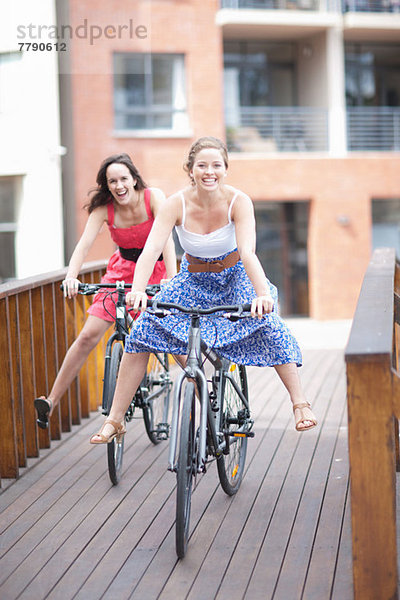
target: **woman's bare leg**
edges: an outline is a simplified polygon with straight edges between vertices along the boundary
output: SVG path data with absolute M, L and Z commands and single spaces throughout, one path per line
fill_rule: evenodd
M 291 400 L 293 405 L 297 404 L 308 403 L 303 392 L 298 372 L 298 367 L 294 362 L 281 365 L 275 365 L 275 369 L 290 395 Z M 298 426 L 299 430 L 310 428 L 314 423 L 315 417 L 310 407 L 295 410 L 302 410 L 306 418 L 301 421 Z
M 51 412 L 58 403 L 63 395 L 79 372 L 91 351 L 96 346 L 112 323 L 91 315 L 89 315 L 80 333 L 67 352 L 47 399 L 52 403 Z
M 149 353 L 126 353 L 125 351 L 121 360 L 115 392 L 110 413 L 107 419 L 123 424 L 126 411 L 145 373 L 149 355 Z M 115 432 L 115 427 L 111 424 L 106 423 L 102 430 L 103 436 L 107 438 Z M 97 434 L 91 437 L 91 443 L 101 443 L 101 437 Z

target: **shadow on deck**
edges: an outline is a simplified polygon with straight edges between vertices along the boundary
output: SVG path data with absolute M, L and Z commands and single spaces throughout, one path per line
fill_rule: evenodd
M 352 582 L 345 370 L 342 348 L 318 349 L 310 347 L 304 351 L 304 363 L 301 374 L 306 394 L 312 403 L 319 422 L 318 428 L 303 434 L 295 432 L 288 398 L 273 369 L 248 369 L 256 437 L 249 440 L 246 475 L 236 497 L 228 498 L 219 486 L 216 467 L 210 464 L 207 474 L 199 479 L 192 498 L 191 536 L 187 555 L 183 561 L 176 560 L 174 541 L 175 476 L 167 471 L 167 443 L 153 446 L 148 442 L 141 418 L 129 424 L 125 448 L 123 476 L 118 486 L 111 486 L 106 469 L 105 447 L 90 447 L 89 435 L 97 429 L 103 417 L 95 415 L 67 435 L 0 495 L 0 596 L 3 600 L 28 599 L 98 599 L 111 593 L 115 598 L 160 599 L 244 599 L 260 600 L 317 599 L 351 600 L 353 596 Z

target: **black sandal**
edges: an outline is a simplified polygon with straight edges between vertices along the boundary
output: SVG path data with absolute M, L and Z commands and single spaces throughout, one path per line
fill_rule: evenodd
M 34 405 L 38 415 L 37 422 L 38 426 L 43 429 L 48 429 L 48 420 L 50 412 L 52 408 L 52 404 L 51 400 L 47 400 L 45 397 L 41 397 L 34 400 Z

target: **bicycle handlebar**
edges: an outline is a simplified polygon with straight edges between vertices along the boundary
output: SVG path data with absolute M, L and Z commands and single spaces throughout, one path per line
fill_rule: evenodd
M 197 315 L 207 315 L 219 312 L 228 313 L 231 320 L 237 320 L 246 316 L 242 313 L 249 313 L 251 309 L 251 304 L 223 305 L 204 308 L 197 306 L 189 307 L 185 307 L 179 304 L 148 299 L 147 304 L 148 308 L 152 309 L 152 313 L 161 318 L 167 315 L 167 310 L 174 309 L 186 314 Z M 78 289 L 79 293 L 85 295 L 92 295 L 103 289 L 131 289 L 132 285 L 121 281 L 117 283 L 80 283 Z M 146 294 L 153 297 L 160 289 L 160 284 L 154 284 L 146 287 Z M 63 290 L 63 284 L 59 287 Z
M 126 283 L 122 281 L 117 283 L 80 283 L 78 288 L 78 292 L 83 295 L 93 295 L 102 289 L 122 289 L 126 290 L 132 288 L 132 283 Z M 146 293 L 151 296 L 155 295 L 160 289 L 160 284 L 153 284 L 146 287 Z M 64 291 L 63 283 L 59 288 Z
M 165 316 L 167 310 L 171 309 L 175 309 L 183 313 L 194 315 L 206 315 L 218 312 L 230 313 L 231 316 L 236 316 L 239 318 L 243 312 L 250 312 L 251 308 L 251 304 L 225 305 L 215 306 L 206 308 L 202 308 L 197 306 L 189 307 L 185 307 L 179 304 L 148 299 L 146 304 L 155 311 L 160 311 L 160 316 Z

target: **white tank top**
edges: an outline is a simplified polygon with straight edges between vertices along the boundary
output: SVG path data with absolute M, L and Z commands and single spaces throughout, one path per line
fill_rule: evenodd
M 184 194 L 180 192 L 182 203 L 182 224 L 175 226 L 179 241 L 184 251 L 195 257 L 204 258 L 212 258 L 221 256 L 236 249 L 237 245 L 234 224 L 231 219 L 231 213 L 233 205 L 239 192 L 236 191 L 229 206 L 228 213 L 228 223 L 224 226 L 216 230 L 206 234 L 200 234 L 188 231 L 185 227 L 185 218 L 186 214 Z

